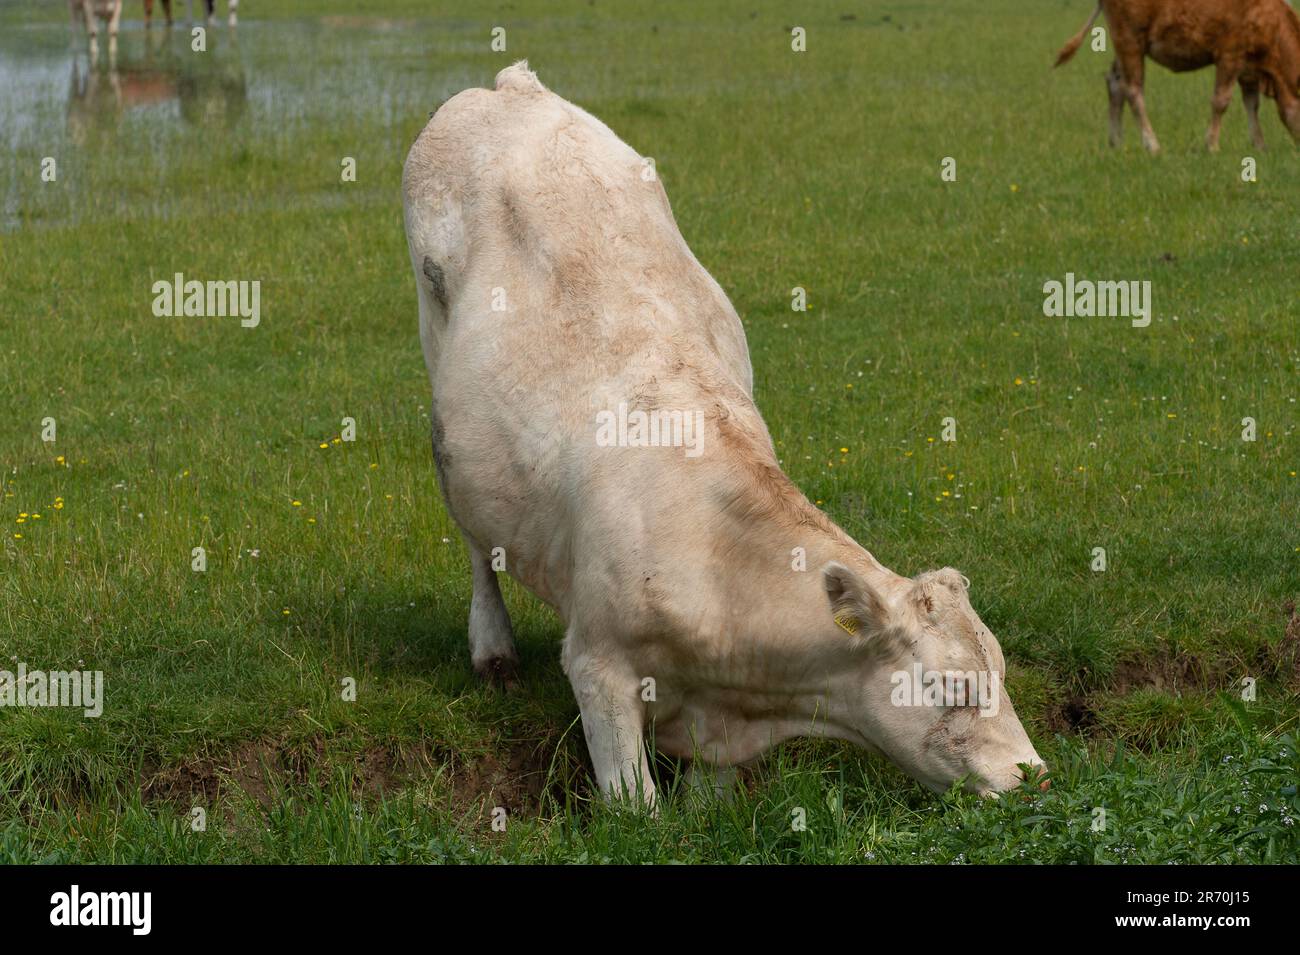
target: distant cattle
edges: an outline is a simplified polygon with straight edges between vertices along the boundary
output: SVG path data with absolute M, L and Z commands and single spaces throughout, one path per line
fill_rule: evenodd
M 236 25 L 238 0 L 228 0 L 228 17 L 230 25 Z M 172 0 L 160 0 L 164 13 L 168 26 L 173 22 L 172 11 Z M 204 0 L 206 11 L 206 18 L 210 22 L 215 19 L 216 0 Z M 151 23 L 154 0 L 143 0 L 146 25 Z M 188 0 L 187 10 L 189 19 L 193 21 L 193 12 L 194 0 Z
M 172 9 L 172 0 L 161 0 L 161 3 L 168 26 L 173 22 Z M 144 14 L 147 27 L 151 23 L 154 0 L 143 0 Z
M 239 0 L 228 0 L 227 8 L 228 12 L 228 21 L 231 26 L 235 26 L 237 21 L 237 9 Z M 212 22 L 215 18 L 216 0 L 204 0 L 207 21 Z M 193 19 L 193 6 L 194 0 L 188 0 L 189 17 Z
M 89 51 L 92 62 L 98 57 L 98 43 L 99 21 L 104 21 L 109 35 L 109 55 L 115 57 L 123 0 L 70 0 L 70 9 L 74 31 L 80 26 L 84 27 L 89 43 Z
M 496 572 L 504 569 L 557 610 L 567 627 L 560 660 L 573 686 L 597 779 L 605 794 L 655 799 L 644 736 L 664 753 L 730 771 L 787 738 L 810 735 L 838 738 L 884 755 L 935 791 L 962 779 L 970 790 L 989 795 L 1039 778 L 1043 765 L 1006 695 L 1003 652 L 970 603 L 966 578 L 949 568 L 906 577 L 887 569 L 812 504 L 783 472 L 752 394 L 752 373 L 743 326 L 723 290 L 695 258 L 679 231 L 655 167 L 594 117 L 546 89 L 524 63 L 502 70 L 492 90 L 466 89 L 438 109 L 408 153 L 403 179 L 406 234 L 417 287 L 420 334 L 432 386 L 432 455 L 445 501 L 468 546 L 473 582 L 468 628 L 472 665 L 485 677 L 513 681 L 519 660 Z
M 1101 11 L 1105 14 L 1115 55 L 1107 80 L 1110 102 L 1110 143 L 1117 146 L 1120 142 L 1123 105 L 1128 102 L 1141 129 L 1144 145 L 1154 155 L 1160 148 L 1148 118 L 1143 93 L 1145 56 L 1176 72 L 1196 70 L 1214 64 L 1216 72 L 1211 121 L 1205 140 L 1210 150 L 1218 150 L 1222 117 L 1229 105 L 1234 84 L 1240 84 L 1254 145 L 1264 146 L 1258 115 L 1260 91 L 1276 100 L 1282 121 L 1295 140 L 1300 143 L 1300 18 L 1284 0 L 1101 0 L 1085 25 L 1059 52 L 1056 66 L 1072 58 Z

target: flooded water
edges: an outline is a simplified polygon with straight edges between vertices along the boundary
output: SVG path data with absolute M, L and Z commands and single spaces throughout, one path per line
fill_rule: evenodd
M 491 24 L 482 10 L 399 17 L 359 14 L 259 19 L 257 3 L 242 4 L 237 27 L 220 17 L 206 26 L 203 50 L 196 50 L 192 29 L 203 22 L 186 22 L 183 3 L 174 26 L 164 26 L 159 10 L 147 29 L 139 0 L 126 4 L 114 55 L 102 29 L 94 56 L 83 30 L 73 31 L 62 13 L 63 0 L 19 0 L 0 9 L 0 232 L 80 221 L 91 215 L 168 218 L 201 202 L 294 204 L 294 169 L 322 173 L 320 165 L 370 148 L 369 170 L 383 172 L 394 195 L 405 151 L 430 112 L 461 89 L 489 86 L 496 71 L 534 50 L 546 81 L 577 102 L 641 116 L 666 117 L 665 99 L 691 110 L 698 98 L 746 90 L 745 63 L 717 70 L 712 44 L 696 36 L 704 28 L 723 41 L 731 25 L 680 23 L 649 6 L 627 21 L 598 20 L 598 6 L 579 6 L 541 21 L 521 20 L 508 54 L 489 50 Z M 57 159 L 61 189 L 43 189 L 37 172 L 47 157 Z M 662 69 L 658 56 L 696 56 L 696 68 Z M 783 90 L 809 82 L 805 76 L 780 79 Z M 311 201 L 327 205 L 334 199 L 318 190 Z
M 23 22 L 10 10 L 0 33 L 0 168 L 13 164 L 0 186 L 0 226 L 9 231 L 24 222 L 31 225 L 77 217 L 77 186 L 58 192 L 65 205 L 33 188 L 32 170 L 46 157 L 56 157 L 62 167 L 93 167 L 95 175 L 80 178 L 101 187 L 133 176 L 112 163 L 165 170 L 169 163 L 186 162 L 200 179 L 204 152 L 218 152 L 237 142 L 257 143 L 260 152 L 274 155 L 280 142 L 285 149 L 307 130 L 318 139 L 329 131 L 391 129 L 423 118 L 445 98 L 466 87 L 484 84 L 478 70 L 437 67 L 427 53 L 436 40 L 445 49 L 458 24 L 424 22 L 373 17 L 325 17 L 313 20 L 260 22 L 243 15 L 236 27 L 220 19 L 206 26 L 203 51 L 194 50 L 193 26 L 181 17 L 169 29 L 156 12 L 153 27 L 145 28 L 136 4 L 129 4 L 113 55 L 103 30 L 95 47 L 63 21 Z M 129 197 L 132 207 L 151 206 L 155 215 L 167 198 L 156 193 Z
M 61 117 L 74 142 L 89 122 L 105 130 L 158 133 L 179 119 L 188 123 L 228 122 L 244 118 L 271 134 L 286 120 L 311 123 L 338 119 L 340 114 L 390 116 L 401 99 L 404 109 L 412 96 L 428 99 L 429 72 L 392 69 L 408 56 L 415 65 L 432 26 L 415 21 L 329 17 L 299 22 L 241 20 L 236 28 L 219 21 L 207 27 L 205 52 L 194 51 L 190 27 L 180 20 L 172 28 L 123 20 L 116 57 L 110 59 L 102 34 L 93 63 L 84 36 L 72 36 L 66 24 L 31 24 L 0 32 L 0 81 L 6 91 L 0 111 L 0 143 L 8 150 L 20 149 L 36 140 L 48 145 Z M 481 78 L 445 76 L 447 92 L 480 82 Z

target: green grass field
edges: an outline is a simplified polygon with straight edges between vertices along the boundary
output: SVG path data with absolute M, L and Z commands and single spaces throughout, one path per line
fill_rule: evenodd
M 1216 156 L 1202 149 L 1213 77 L 1150 70 L 1146 99 L 1166 154 L 1147 157 L 1128 114 L 1123 149 L 1105 146 L 1107 56 L 1087 50 L 1054 73 L 1054 52 L 1091 12 L 1091 0 L 816 3 L 789 14 L 776 2 L 457 3 L 320 1 L 309 19 L 287 0 L 245 0 L 235 44 L 223 23 L 196 54 L 183 27 L 146 41 L 138 1 L 128 3 L 117 67 L 175 95 L 140 107 L 75 97 L 63 4 L 0 5 L 0 486 L 0 668 L 103 670 L 104 715 L 49 708 L 0 708 L 0 860 L 127 862 L 1297 862 L 1300 618 L 1286 608 L 1300 590 L 1300 269 L 1300 162 L 1269 101 L 1262 112 L 1269 150 L 1253 154 L 1238 99 Z M 428 397 L 399 197 L 401 162 L 432 109 L 524 56 L 548 86 L 597 115 L 656 164 L 687 242 L 732 298 L 749 334 L 758 401 L 791 479 L 885 564 L 904 574 L 952 564 L 971 577 L 973 603 L 1004 646 L 1011 697 L 1055 779 L 1051 791 L 990 800 L 929 794 L 881 760 L 826 742 L 787 743 L 751 772 L 729 801 L 688 793 L 669 763 L 658 767 L 669 796 L 658 819 L 607 807 L 594 795 L 576 706 L 559 664 L 560 621 L 514 582 L 504 584 L 524 663 L 521 691 L 495 693 L 473 677 L 464 633 L 471 589 L 466 552 L 440 501 L 430 455 Z M 1067 275 L 1152 282 L 1154 321 L 1043 316 L 1043 283 Z M 261 281 L 261 320 L 154 317 L 151 286 L 173 276 Z M 790 51 L 793 25 L 807 29 L 807 52 Z M 492 27 L 506 27 L 507 52 L 490 50 Z M 791 311 L 792 287 L 807 289 L 808 311 Z M 356 158 L 356 182 L 340 182 L 343 157 Z M 1258 182 L 1242 182 L 1245 156 L 1258 160 Z M 956 159 L 957 182 L 940 180 L 943 157 Z M 207 571 L 191 570 L 192 548 L 206 548 Z M 958 420 L 958 441 L 940 440 L 947 416 Z M 356 419 L 356 441 L 340 441 L 343 417 Z M 508 810 L 505 832 L 492 830 L 492 807 Z M 45 156 L 58 160 L 55 182 L 40 179 Z

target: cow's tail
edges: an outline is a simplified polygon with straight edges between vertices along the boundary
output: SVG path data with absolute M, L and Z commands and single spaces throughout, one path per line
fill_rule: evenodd
M 521 60 L 502 70 L 495 77 L 495 90 L 500 91 L 512 91 L 526 93 L 538 93 L 547 91 L 535 73 L 529 69 L 527 60 Z
M 1085 37 L 1102 11 L 1102 0 L 1098 0 L 1097 6 L 1086 23 L 1065 45 L 1058 53 L 1054 66 L 1059 66 L 1071 59 L 1082 43 Z

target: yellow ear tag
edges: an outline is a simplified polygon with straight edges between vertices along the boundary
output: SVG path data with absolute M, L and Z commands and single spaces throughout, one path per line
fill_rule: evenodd
M 859 628 L 859 621 L 851 614 L 847 612 L 843 612 L 834 617 L 835 623 L 851 636 L 856 636 Z

